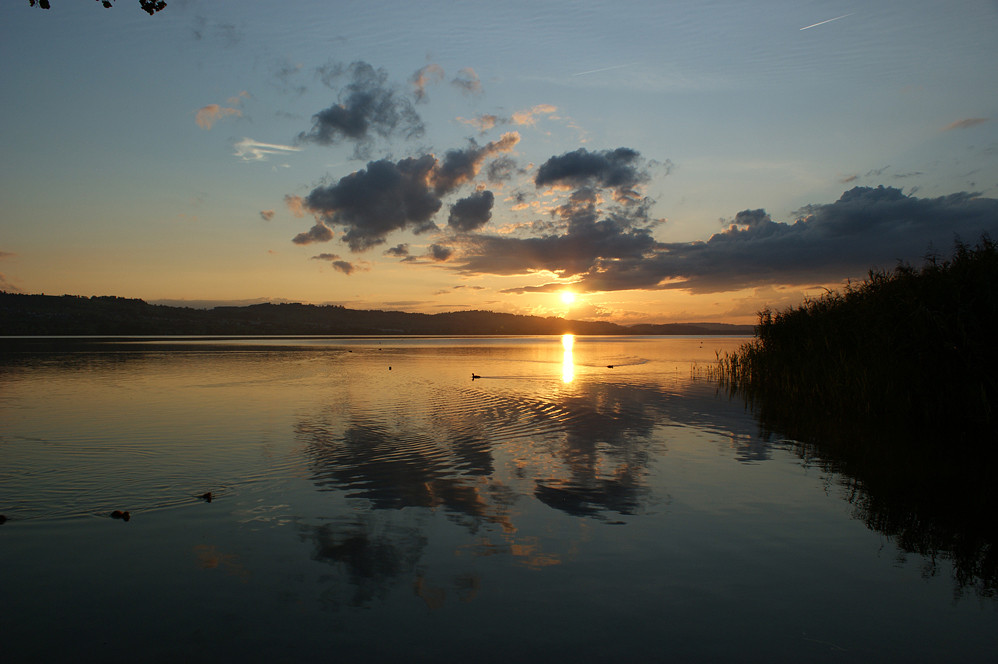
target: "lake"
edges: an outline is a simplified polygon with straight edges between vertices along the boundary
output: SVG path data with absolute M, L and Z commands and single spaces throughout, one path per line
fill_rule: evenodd
M 974 580 L 961 579 L 947 550 L 915 551 L 864 516 L 857 481 L 760 424 L 744 403 L 705 378 L 703 368 L 746 340 L 734 338 L 439 338 L 141 339 L 42 344 L 4 342 L 0 373 L 0 565 L 4 661 L 859 661 L 994 661 L 998 653 L 998 599 Z M 129 521 L 109 517 L 114 510 L 129 511 Z

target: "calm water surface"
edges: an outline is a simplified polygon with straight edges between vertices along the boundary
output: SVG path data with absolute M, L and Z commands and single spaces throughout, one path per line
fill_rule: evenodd
M 2 647 L 7 661 L 628 661 L 994 661 L 998 653 L 998 602 L 992 597 L 956 592 L 945 558 L 903 554 L 892 540 L 856 520 L 844 478 L 803 461 L 791 442 L 763 434 L 750 412 L 692 371 L 745 340 L 718 338 L 577 338 L 572 346 L 552 337 L 524 339 L 313 339 L 137 341 L 46 352 L 5 351 L 0 362 L 0 512 L 9 519 L 0 528 Z M 115 509 L 130 511 L 129 522 L 108 518 Z

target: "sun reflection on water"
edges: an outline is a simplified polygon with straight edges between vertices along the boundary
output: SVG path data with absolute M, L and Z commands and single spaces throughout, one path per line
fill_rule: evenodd
M 573 334 L 564 334 L 561 339 L 564 350 L 562 369 L 562 379 L 564 383 L 571 383 L 574 378 L 574 368 L 573 349 L 575 338 Z

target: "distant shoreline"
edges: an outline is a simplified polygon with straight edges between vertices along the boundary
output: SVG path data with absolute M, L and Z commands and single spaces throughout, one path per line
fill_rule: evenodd
M 682 323 L 621 325 L 609 322 L 577 321 L 554 317 L 527 316 L 486 311 L 464 311 L 430 314 L 375 310 L 355 310 L 336 305 L 278 304 L 259 304 L 198 309 L 150 304 L 142 300 L 110 296 L 36 295 L 0 292 L 0 337 L 8 339 L 18 337 L 137 337 L 224 337 L 243 338 L 417 336 L 527 336 L 571 334 L 593 336 L 752 336 L 755 326 L 718 323 Z

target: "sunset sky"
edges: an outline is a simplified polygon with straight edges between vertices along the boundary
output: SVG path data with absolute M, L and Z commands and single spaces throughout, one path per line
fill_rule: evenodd
M 117 0 L 111 10 L 88 0 L 52 0 L 49 11 L 7 0 L 0 5 L 0 290 L 26 293 L 114 295 L 187 305 L 290 301 L 427 312 L 478 309 L 631 323 L 699 321 L 752 322 L 761 307 L 782 308 L 902 259 L 918 264 L 930 249 L 947 256 L 956 236 L 973 243 L 985 230 L 998 237 L 998 1 L 834 1 L 469 2 L 173 0 L 155 17 L 142 12 L 136 0 Z M 578 295 L 570 305 L 560 295 L 568 288 Z

